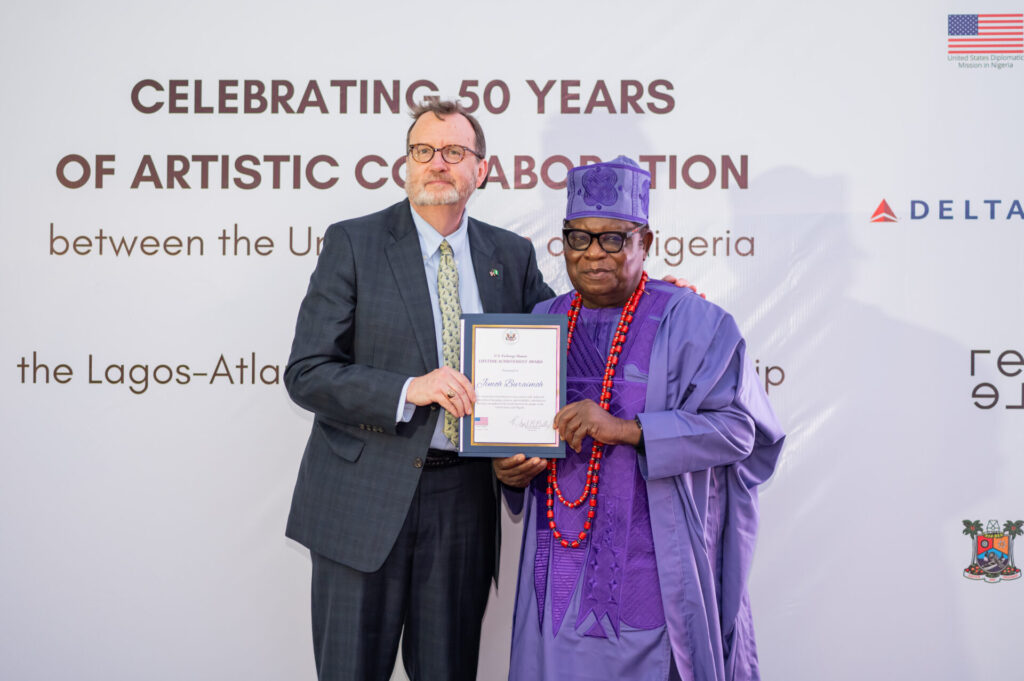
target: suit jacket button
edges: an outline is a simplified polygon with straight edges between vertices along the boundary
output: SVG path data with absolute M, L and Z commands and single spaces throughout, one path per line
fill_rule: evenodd
M 435 411 L 439 408 L 437 404 L 436 403 L 431 405 L 431 410 Z
M 418 469 L 423 467 L 423 462 L 421 457 L 417 457 L 414 459 L 413 466 Z

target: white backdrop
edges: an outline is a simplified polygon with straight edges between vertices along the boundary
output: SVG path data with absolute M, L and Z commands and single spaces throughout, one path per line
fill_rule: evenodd
M 390 172 L 373 161 L 364 167 L 364 179 L 387 179 L 378 189 L 362 187 L 355 177 L 359 160 L 399 159 L 408 122 L 405 96 L 483 94 L 501 83 L 508 89 L 503 112 L 500 84 L 478 112 L 508 188 L 495 179 L 476 195 L 471 214 L 533 238 L 545 276 L 557 291 L 567 289 L 560 261 L 547 250 L 559 229 L 564 193 L 539 182 L 516 189 L 516 158 L 658 156 L 651 223 L 659 231 L 651 275 L 684 275 L 736 316 L 790 437 L 776 476 L 762 489 L 762 528 L 750 586 L 764 679 L 1021 678 L 1015 649 L 1024 580 L 987 583 L 965 579 L 973 540 L 962 533 L 964 519 L 1003 523 L 1024 516 L 1024 62 L 1017 59 L 954 61 L 947 55 L 947 15 L 1024 12 L 1024 3 L 7 3 L 0 9 L 0 679 L 306 679 L 314 676 L 308 619 L 309 554 L 282 536 L 288 503 L 311 417 L 290 403 L 278 379 L 315 255 L 300 253 L 331 221 L 370 213 L 404 197 Z M 504 679 L 520 526 L 507 516 L 501 582 L 488 607 L 480 679 Z M 245 81 L 290 81 L 296 93 L 283 99 L 295 109 L 314 80 L 324 96 L 308 95 L 303 113 L 218 113 L 221 80 L 227 108 L 244 106 Z M 373 113 L 375 80 L 389 93 L 397 80 L 401 111 Z M 331 156 L 295 187 L 292 157 Z M 187 156 L 191 169 L 169 186 L 167 157 Z M 884 198 L 896 222 L 870 222 Z M 528 81 L 550 87 L 542 113 Z M 366 113 L 360 112 L 360 82 L 368 82 Z M 559 162 L 549 172 L 552 182 L 565 179 Z

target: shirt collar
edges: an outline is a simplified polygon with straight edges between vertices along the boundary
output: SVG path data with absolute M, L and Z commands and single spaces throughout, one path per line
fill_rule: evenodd
M 423 258 L 427 259 L 437 252 L 442 240 L 447 240 L 454 253 L 458 254 L 462 248 L 466 248 L 468 244 L 468 212 L 464 210 L 457 230 L 446 237 L 442 235 L 417 213 L 410 203 L 410 210 L 419 238 Z

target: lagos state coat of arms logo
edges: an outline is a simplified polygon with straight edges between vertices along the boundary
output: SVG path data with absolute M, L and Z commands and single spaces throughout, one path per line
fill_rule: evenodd
M 989 520 L 984 528 L 979 520 L 968 520 L 964 519 L 962 534 L 969 536 L 971 543 L 971 564 L 962 572 L 966 578 L 974 580 L 983 580 L 990 583 L 1015 580 L 1021 577 L 1021 570 L 1015 567 L 1013 556 L 1013 539 L 1023 534 L 1024 520 L 1007 521 L 1000 527 L 997 520 Z

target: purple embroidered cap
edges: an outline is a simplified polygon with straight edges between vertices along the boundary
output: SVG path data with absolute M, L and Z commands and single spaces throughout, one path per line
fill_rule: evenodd
M 649 192 L 651 179 L 650 173 L 640 168 L 636 161 L 621 155 L 611 161 L 576 167 L 569 170 L 567 177 L 567 197 L 566 220 L 584 217 L 605 217 L 625 220 L 648 225 Z

